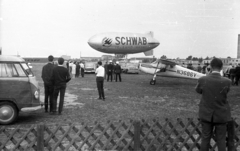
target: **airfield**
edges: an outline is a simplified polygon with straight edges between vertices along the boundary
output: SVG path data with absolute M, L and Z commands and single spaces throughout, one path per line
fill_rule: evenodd
M 197 82 L 197 80 L 157 77 L 156 85 L 150 85 L 149 83 L 153 75 L 149 75 L 141 72 L 138 74 L 122 74 L 122 82 L 110 82 L 104 81 L 104 86 L 106 101 L 98 100 L 98 93 L 97 91 L 95 74 L 85 74 L 84 78 L 81 77 L 73 79 L 68 83 L 66 91 L 64 108 L 62 114 L 63 115 L 49 115 L 49 113 L 45 113 L 43 106 L 40 110 L 33 112 L 20 112 L 19 117 L 13 125 L 32 124 L 36 124 L 43 123 L 47 124 L 60 123 L 76 123 L 100 121 L 107 121 L 112 120 L 116 121 L 120 120 L 139 119 L 163 119 L 168 118 L 172 119 L 183 118 L 198 118 L 198 106 L 201 96 L 195 92 L 194 88 Z M 232 86 L 228 98 L 232 111 L 232 117 L 239 117 L 240 113 L 239 107 L 240 101 L 240 86 Z M 41 100 L 44 101 L 44 93 L 43 82 L 41 78 L 41 73 L 44 63 L 32 63 L 33 68 L 32 69 L 39 83 L 41 94 Z

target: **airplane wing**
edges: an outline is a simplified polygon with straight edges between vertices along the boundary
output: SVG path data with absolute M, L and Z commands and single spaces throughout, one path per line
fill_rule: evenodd
M 148 68 L 151 69 L 149 68 L 158 69 L 166 68 L 167 65 L 173 66 L 177 65 L 177 63 L 169 60 L 163 59 L 159 59 L 154 62 L 150 64 L 146 63 L 141 63 L 140 66 L 146 68 Z
M 159 62 L 163 64 L 168 65 L 174 66 L 178 64 L 177 63 L 169 60 L 163 59 L 159 59 Z

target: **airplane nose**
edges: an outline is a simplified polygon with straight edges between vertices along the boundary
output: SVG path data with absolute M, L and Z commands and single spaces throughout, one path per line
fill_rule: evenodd
M 139 70 L 143 72 L 146 72 L 146 69 L 148 69 L 148 65 L 143 63 L 140 63 L 139 66 Z

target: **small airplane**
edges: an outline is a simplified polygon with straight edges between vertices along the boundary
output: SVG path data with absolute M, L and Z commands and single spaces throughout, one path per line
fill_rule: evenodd
M 181 66 L 174 62 L 169 60 L 161 59 L 159 59 L 154 62 L 150 64 L 140 64 L 139 69 L 144 72 L 149 74 L 153 74 L 153 79 L 151 79 L 150 83 L 151 85 L 155 85 L 156 83 L 156 76 L 169 77 L 179 78 L 194 79 L 198 79 L 203 76 L 205 76 L 205 74 L 200 73 L 186 68 Z
M 92 48 L 96 50 L 104 53 L 121 54 L 131 54 L 143 52 L 147 56 L 153 55 L 153 49 L 157 47 L 160 43 L 155 39 L 153 37 L 153 32 L 145 33 L 147 34 L 131 33 L 130 33 L 108 32 L 110 33 L 103 33 L 92 36 L 89 40 L 88 43 Z

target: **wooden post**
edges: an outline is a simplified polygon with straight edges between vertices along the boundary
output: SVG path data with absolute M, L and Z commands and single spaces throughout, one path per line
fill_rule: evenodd
M 141 131 L 140 121 L 134 121 L 133 126 L 134 124 L 134 151 L 136 151 L 140 150 L 140 129 Z
M 37 151 L 44 151 L 44 125 L 45 124 L 41 123 L 37 125 Z

